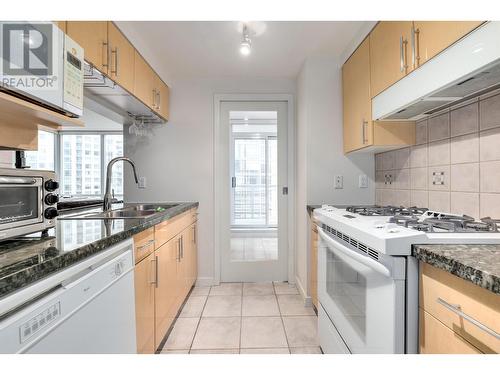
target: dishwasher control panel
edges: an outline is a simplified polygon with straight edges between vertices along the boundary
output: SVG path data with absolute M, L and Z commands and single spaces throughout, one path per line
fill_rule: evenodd
M 37 315 L 33 317 L 21 324 L 19 328 L 20 336 L 20 343 L 22 343 L 38 332 L 46 326 L 52 323 L 58 319 L 61 315 L 61 311 L 60 302 L 57 302 L 46 308 Z

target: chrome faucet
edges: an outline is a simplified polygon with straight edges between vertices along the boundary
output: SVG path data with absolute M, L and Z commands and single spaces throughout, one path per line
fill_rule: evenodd
M 107 164 L 106 181 L 105 192 L 103 206 L 103 211 L 107 211 L 111 209 L 112 198 L 111 189 L 111 182 L 112 168 L 115 163 L 122 160 L 128 162 L 132 167 L 136 184 L 140 184 L 137 176 L 136 169 L 134 162 L 130 158 L 124 157 L 116 157 L 109 161 L 108 166 Z

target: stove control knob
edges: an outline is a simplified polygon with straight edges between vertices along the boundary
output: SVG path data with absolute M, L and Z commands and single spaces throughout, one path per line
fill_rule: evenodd
M 50 179 L 45 182 L 45 189 L 48 191 L 53 191 L 59 188 L 59 183 L 56 181 L 52 179 Z
M 53 205 L 59 202 L 59 197 L 55 194 L 47 194 L 44 199 L 46 204 L 49 205 Z
M 48 207 L 44 212 L 44 216 L 45 218 L 50 220 L 53 219 L 59 215 L 57 209 L 53 207 Z

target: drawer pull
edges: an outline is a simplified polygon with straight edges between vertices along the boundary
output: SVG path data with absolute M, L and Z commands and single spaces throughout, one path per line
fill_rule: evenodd
M 136 248 L 137 251 L 141 251 L 149 247 L 153 244 L 154 244 L 155 240 L 150 240 L 145 244 Z
M 458 305 L 451 304 L 440 298 L 437 298 L 437 302 L 449 310 L 453 312 L 471 323 L 483 331 L 489 334 L 494 337 L 498 340 L 500 339 L 500 335 L 492 329 L 483 324 L 466 314 L 460 310 L 460 306 Z

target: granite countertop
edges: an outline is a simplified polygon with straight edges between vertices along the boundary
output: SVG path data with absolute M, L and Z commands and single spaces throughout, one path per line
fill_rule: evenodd
M 500 294 L 500 244 L 468 245 L 413 245 L 413 255 L 418 259 L 431 265 L 446 271 L 465 280 L 469 281 L 496 294 Z
M 198 206 L 198 202 L 182 202 L 175 206 L 146 219 L 116 219 L 110 220 L 72 219 L 57 220 L 56 227 L 50 230 L 48 237 L 40 237 L 40 233 L 8 240 L 0 243 L 0 300 L 5 296 L 17 290 L 76 263 L 161 222 L 176 216 L 190 209 Z M 114 204 L 113 209 L 119 208 L 124 205 Z M 96 213 L 96 208 L 91 210 Z

